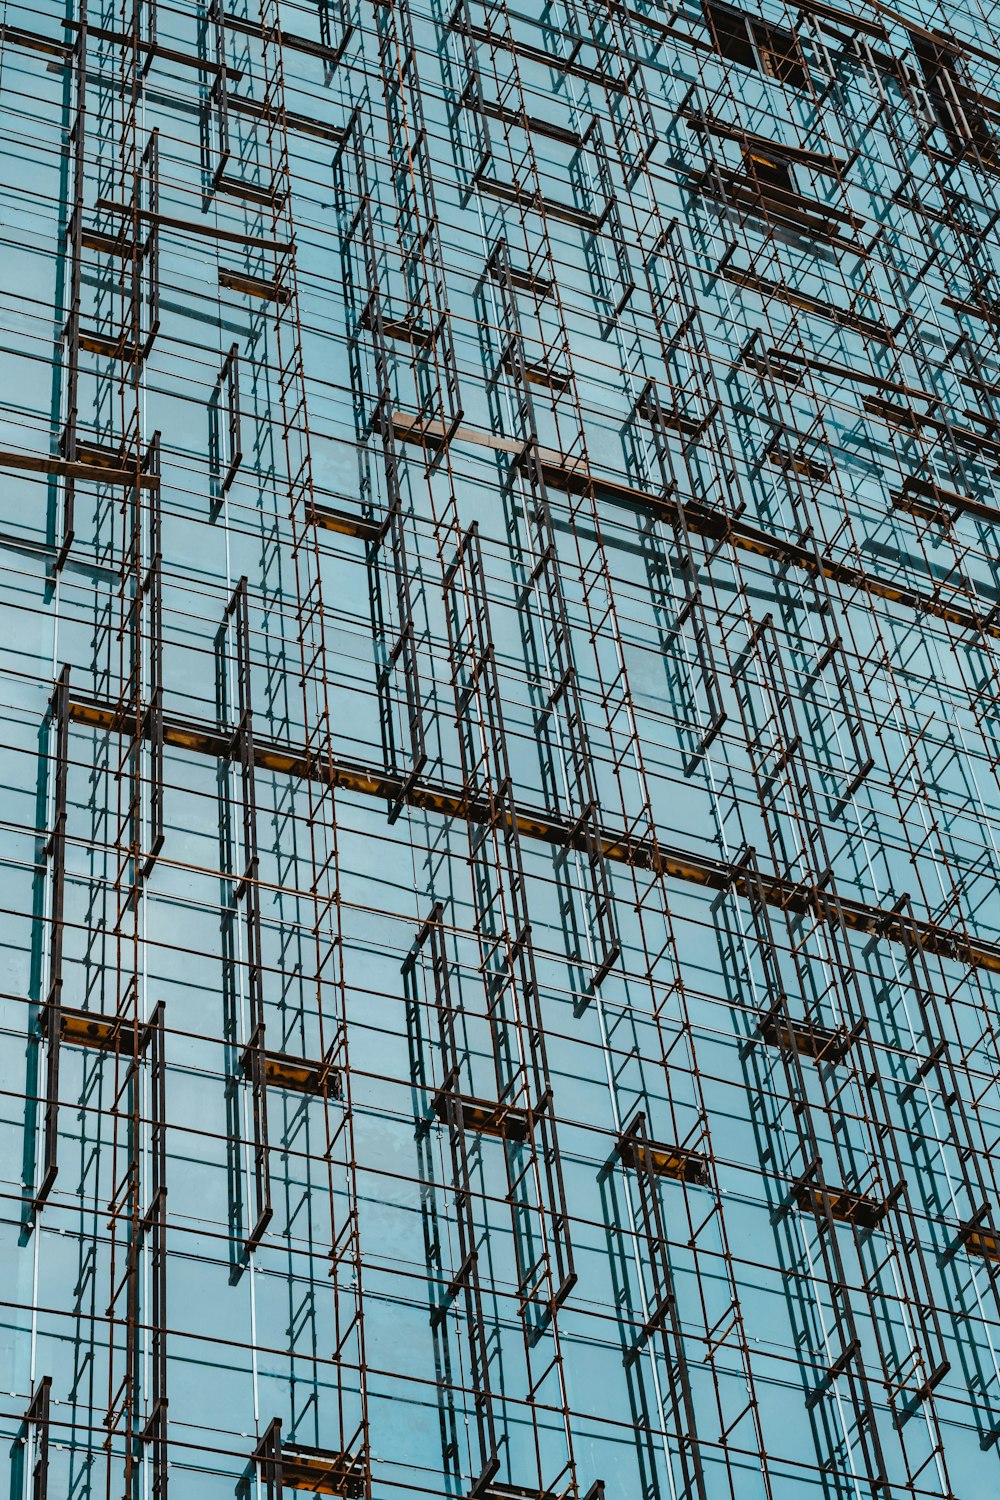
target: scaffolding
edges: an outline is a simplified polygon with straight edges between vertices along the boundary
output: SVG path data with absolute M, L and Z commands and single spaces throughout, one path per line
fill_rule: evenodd
M 949 1500 L 969 1486 L 969 1434 L 990 1473 L 1000 1448 L 1000 1185 L 995 1174 L 1000 813 L 1000 489 L 1000 118 L 995 47 L 968 19 L 864 6 L 558 1 L 536 16 L 500 0 L 213 0 L 196 15 L 162 0 L 76 0 L 59 24 L 24 0 L 0 30 L 24 122 L 52 115 L 59 184 L 15 230 L 51 260 L 52 287 L 21 314 L 51 372 L 51 406 L 3 401 L 2 617 L 45 621 L 44 649 L 2 649 L 6 754 L 33 758 L 40 786 L 12 867 L 30 883 L 22 994 L 1 998 L 9 1033 L 26 1043 L 19 1276 L 11 1279 L 30 1354 L 12 1378 L 20 1494 L 43 1500 L 89 1465 L 109 1494 L 165 1500 L 186 1472 L 237 1491 L 482 1500 L 600 1500 L 612 1482 L 646 1500 L 776 1499 L 811 1484 L 831 1500 Z

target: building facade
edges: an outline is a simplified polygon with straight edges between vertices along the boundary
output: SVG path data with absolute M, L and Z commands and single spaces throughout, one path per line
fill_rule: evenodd
M 1000 561 L 1000 20 L 976 5 L 690 0 L 279 0 L 6 0 L 0 32 L 3 353 L 0 401 L 3 1297 L 0 1422 L 10 1500 L 279 1500 L 291 1491 L 380 1500 L 969 1500 L 1000 1482 Z

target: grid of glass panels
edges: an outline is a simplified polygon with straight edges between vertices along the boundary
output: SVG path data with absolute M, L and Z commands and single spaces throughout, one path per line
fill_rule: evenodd
M 13 1498 L 321 1495 L 479 1500 L 850 1500 L 979 1494 L 996 1474 L 1000 1416 L 997 1139 L 1000 526 L 1000 114 L 996 18 L 970 9 L 698 4 L 562 0 L 539 9 L 481 0 L 69 1 L 66 9 L 6 0 L 0 33 L 3 177 L 0 573 L 3 796 L 3 1317 L 0 1416 Z

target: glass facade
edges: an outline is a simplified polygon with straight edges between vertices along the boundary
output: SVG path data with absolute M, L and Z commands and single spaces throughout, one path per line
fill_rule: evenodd
M 5 0 L 1 24 L 0 683 L 2 977 L 0 1450 L 12 1500 L 278 1500 L 290 1490 L 370 1500 L 972 1500 L 1000 1481 L 1000 559 L 1000 21 L 973 5 L 645 0 Z

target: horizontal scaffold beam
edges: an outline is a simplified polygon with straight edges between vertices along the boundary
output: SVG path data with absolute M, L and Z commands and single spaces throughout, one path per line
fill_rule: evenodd
M 689 532 L 716 541 L 726 541 L 737 550 L 815 575 L 820 574 L 838 585 L 862 591 L 918 613 L 930 615 L 965 629 L 1000 639 L 1000 623 L 994 609 L 979 616 L 974 610 L 956 602 L 871 573 L 849 561 L 769 531 L 739 516 L 731 516 L 693 499 L 681 501 L 671 494 L 648 492 L 591 471 L 580 460 L 568 460 L 552 450 L 540 448 L 539 455 L 546 484 L 554 489 L 575 493 L 590 489 L 608 501 L 675 520 L 682 514 Z M 422 422 L 408 413 L 396 412 L 393 416 L 394 428 L 399 439 L 431 448 L 446 439 L 445 425 L 438 421 Z M 461 425 L 451 435 L 451 442 L 464 442 L 517 456 L 524 445 Z
M 600 846 L 602 857 L 676 880 L 742 895 L 761 895 L 769 905 L 801 915 L 818 915 L 834 923 L 841 921 L 850 930 L 921 948 L 973 967 L 1000 973 L 1000 943 L 968 935 L 937 923 L 783 879 L 775 873 L 760 872 L 760 884 L 752 890 L 745 869 L 725 861 L 670 846 L 655 839 L 642 839 L 601 831 Z M 259 769 L 300 779 L 312 779 L 355 794 L 486 825 L 496 816 L 487 798 L 425 777 L 415 779 L 330 754 L 309 754 L 303 749 L 255 737 L 253 745 L 254 763 Z M 166 716 L 161 721 L 164 745 L 225 760 L 232 755 L 232 738 L 223 728 Z M 588 852 L 587 833 L 572 822 L 534 808 L 518 808 L 513 816 L 519 836 Z M 137 720 L 131 709 L 73 694 L 67 711 L 72 722 L 112 734 L 136 732 Z M 138 726 L 147 733 L 148 717 Z

